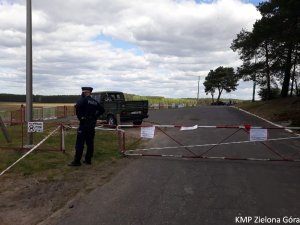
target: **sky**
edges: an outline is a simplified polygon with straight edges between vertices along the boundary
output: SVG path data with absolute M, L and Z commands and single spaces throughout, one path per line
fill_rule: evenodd
M 59 95 L 80 94 L 82 86 L 91 86 L 96 91 L 118 91 L 145 96 L 160 96 L 174 98 L 196 98 L 198 89 L 198 79 L 200 75 L 200 97 L 211 97 L 205 94 L 203 83 L 209 71 L 215 69 L 220 66 L 236 68 L 242 64 L 237 53 L 233 52 L 230 48 L 232 41 L 242 29 L 251 31 L 255 21 L 261 18 L 259 11 L 254 7 L 262 1 L 256 0 L 153 0 L 149 1 L 141 0 L 50 0 L 32 0 L 33 77 L 33 94 L 46 95 Z M 26 94 L 26 0 L 0 0 L 0 93 Z M 252 83 L 240 81 L 237 90 L 223 96 L 241 99 L 252 99 Z

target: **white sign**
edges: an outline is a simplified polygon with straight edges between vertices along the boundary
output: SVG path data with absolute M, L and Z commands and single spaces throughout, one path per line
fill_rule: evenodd
M 28 133 L 39 132 L 43 132 L 43 122 L 28 122 Z
M 150 138 L 150 139 L 154 138 L 155 128 L 156 127 L 141 127 L 141 138 Z
M 267 140 L 268 136 L 268 130 L 266 129 L 250 129 L 250 141 L 263 141 Z
M 197 129 L 198 127 L 198 125 L 197 125 L 190 127 L 186 127 L 182 126 L 180 129 L 180 131 L 193 130 Z

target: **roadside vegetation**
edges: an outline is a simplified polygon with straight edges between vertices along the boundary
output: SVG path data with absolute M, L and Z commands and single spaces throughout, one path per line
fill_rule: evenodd
M 284 125 L 293 126 L 300 126 L 300 97 L 290 97 L 288 98 L 280 98 L 267 101 L 257 101 L 259 102 L 246 101 L 240 102 L 237 106 L 245 110 L 260 116 L 274 122 L 281 123 Z
M 236 38 L 232 41 L 231 48 L 233 51 L 238 53 L 243 64 L 237 68 L 236 75 L 245 81 L 249 81 L 253 82 L 253 91 L 252 102 L 242 102 L 237 106 L 270 120 L 279 123 L 284 122 L 284 125 L 296 126 L 300 126 L 300 89 L 299 85 L 300 79 L 300 38 L 300 28 L 299 24 L 300 14 L 300 1 L 289 0 L 283 1 L 279 0 L 263 1 L 257 7 L 262 17 L 254 23 L 252 31 L 243 29 L 237 34 Z M 258 93 L 262 101 L 254 102 L 256 89 L 259 88 Z
M 52 136 L 33 152 L 12 168 L 8 173 L 18 175 L 36 175 L 42 173 L 46 174 L 50 179 L 58 173 L 64 174 L 70 171 L 70 168 L 66 165 L 73 160 L 74 154 L 74 149 L 76 138 L 76 129 L 67 129 L 65 132 L 65 152 L 60 151 L 60 142 L 61 140 L 59 131 Z M 96 131 L 95 140 L 95 149 L 93 159 L 93 164 L 98 165 L 104 162 L 113 161 L 121 158 L 122 156 L 119 151 L 118 137 L 115 131 Z M 12 143 L 6 143 L 4 136 L 0 132 L 0 171 L 4 170 L 24 154 L 27 151 L 21 149 L 22 143 L 22 130 L 21 125 L 8 126 L 8 131 L 12 139 Z M 58 124 L 48 123 L 44 123 L 44 133 L 34 133 L 34 144 L 38 143 L 59 125 Z M 127 140 L 126 147 L 135 148 L 138 144 L 138 137 L 132 136 L 131 134 Z M 26 145 L 26 133 L 25 128 L 23 128 L 24 137 L 24 141 Z

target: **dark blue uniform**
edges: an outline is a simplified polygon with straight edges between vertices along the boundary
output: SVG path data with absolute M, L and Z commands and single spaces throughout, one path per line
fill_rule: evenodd
M 80 122 L 79 127 L 77 131 L 77 136 L 75 150 L 75 157 L 73 163 L 79 164 L 83 154 L 84 144 L 86 143 L 87 147 L 87 151 L 85 157 L 85 161 L 87 164 L 91 164 L 91 159 L 93 155 L 94 149 L 94 144 L 95 128 L 97 119 L 100 115 L 104 113 L 104 108 L 94 99 L 90 96 L 86 96 L 81 98 L 76 104 L 76 113 L 77 117 Z

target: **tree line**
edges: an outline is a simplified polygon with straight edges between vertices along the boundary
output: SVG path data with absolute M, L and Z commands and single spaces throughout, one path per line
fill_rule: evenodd
M 159 96 L 141 96 L 133 94 L 124 93 L 126 101 L 137 100 L 148 100 L 150 104 L 160 103 L 163 104 L 181 104 L 183 103 L 189 105 L 195 105 L 197 100 L 192 98 L 178 99 L 167 98 Z M 33 102 L 36 103 L 76 103 L 80 97 L 79 95 L 57 95 L 51 96 L 37 95 L 33 95 Z M 0 102 L 16 102 L 25 103 L 26 101 L 26 95 L 6 94 L 0 94 Z M 207 105 L 207 101 L 208 100 L 204 99 L 201 101 L 204 105 L 206 103 Z
M 256 85 L 260 86 L 259 94 L 262 100 L 268 100 L 278 96 L 285 97 L 295 95 L 300 96 L 300 90 L 299 84 L 300 78 L 300 0 L 271 0 L 260 3 L 257 7 L 262 17 L 254 23 L 252 31 L 247 31 L 243 29 L 240 32 L 232 42 L 231 49 L 239 54 L 239 56 L 242 61 L 242 65 L 237 68 L 236 72 L 231 68 L 218 67 L 216 70 L 211 70 L 207 76 L 204 83 L 206 93 L 213 96 L 216 90 L 218 91 L 218 101 L 223 90 L 227 92 L 236 90 L 238 80 L 242 79 L 245 81 L 253 81 L 253 101 L 254 99 Z
M 80 96 L 78 95 L 57 95 L 49 96 L 37 95 L 33 95 L 32 100 L 37 103 L 74 103 L 78 100 Z M 0 94 L 0 102 L 26 102 L 26 95 L 7 94 Z

